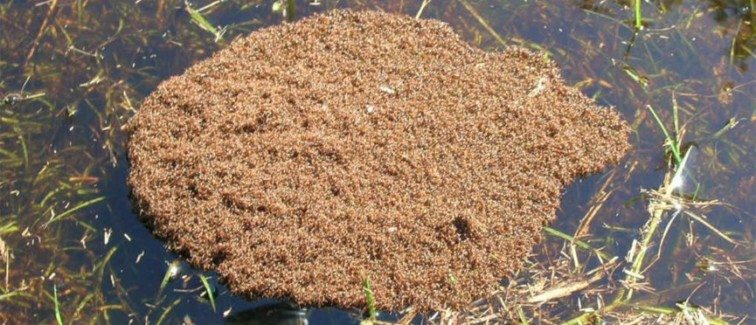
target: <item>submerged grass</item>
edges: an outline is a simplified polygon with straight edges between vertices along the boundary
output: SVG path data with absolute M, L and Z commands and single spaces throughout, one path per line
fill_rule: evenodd
M 60 305 L 58 300 L 58 296 L 57 285 L 53 286 L 54 295 L 53 295 L 55 311 L 55 317 L 58 325 L 62 325 L 64 324 L 62 315 L 60 309 Z
M 315 2 L 277 1 L 280 12 L 272 12 L 273 4 L 244 1 L 204 1 L 158 0 L 93 2 L 82 1 L 8 2 L 0 4 L 0 270 L 0 322 L 33 323 L 80 323 L 177 322 L 214 323 L 251 305 L 211 285 L 207 277 L 193 271 L 174 272 L 179 265 L 171 254 L 143 228 L 131 210 L 124 182 L 125 166 L 122 125 L 135 113 L 141 100 L 163 80 L 208 55 L 224 43 L 257 28 L 337 6 L 377 9 L 444 20 L 476 47 L 497 48 L 513 44 L 543 51 L 563 69 L 565 78 L 604 105 L 614 105 L 633 123 L 636 150 L 621 164 L 568 190 L 557 223 L 545 229 L 545 239 L 521 273 L 505 282 L 499 292 L 475 302 L 465 311 L 441 311 L 421 318 L 433 323 L 516 321 L 522 323 L 588 323 L 600 320 L 613 323 L 752 323 L 754 291 L 753 209 L 754 141 L 752 94 L 756 92 L 752 0 L 666 2 L 616 1 L 592 2 L 481 2 L 464 0 Z M 191 308 L 207 302 L 192 298 L 204 292 L 213 308 Z M 374 298 L 368 280 L 363 288 L 367 302 Z M 407 322 L 415 318 L 410 311 L 395 317 Z M 377 311 L 370 307 L 368 319 L 378 322 Z

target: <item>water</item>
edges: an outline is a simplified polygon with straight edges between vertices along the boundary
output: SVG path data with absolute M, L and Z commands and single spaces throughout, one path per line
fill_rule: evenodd
M 0 254 L 0 270 L 0 320 L 15 323 L 56 322 L 56 307 L 64 322 L 262 323 L 358 323 L 361 312 L 330 309 L 301 310 L 269 299 L 250 301 L 231 295 L 212 273 L 191 269 L 153 237 L 133 211 L 125 181 L 128 172 L 121 128 L 138 109 L 140 103 L 159 83 L 228 44 L 230 40 L 258 29 L 336 7 L 367 8 L 416 15 L 421 1 L 324 1 L 316 6 L 304 1 L 284 5 L 288 15 L 272 11 L 272 2 L 228 1 L 192 3 L 196 10 L 211 5 L 201 13 L 214 26 L 225 29 L 222 41 L 193 22 L 183 2 L 175 0 L 130 1 L 3 1 L 0 5 L 0 184 Z M 752 3 L 747 1 L 662 0 L 642 3 L 644 29 L 636 34 L 631 1 L 433 1 L 422 11 L 422 17 L 444 20 L 473 45 L 492 51 L 514 44 L 542 51 L 562 68 L 564 78 L 603 105 L 614 106 L 633 126 L 633 151 L 618 165 L 574 183 L 566 191 L 554 229 L 570 235 L 580 231 L 582 240 L 610 255 L 624 259 L 649 217 L 648 205 L 670 169 L 663 145 L 665 138 L 648 107 L 653 107 L 673 138 L 681 135 L 681 151 L 691 150 L 675 195 L 684 199 L 664 216 L 653 242 L 664 244 L 650 246 L 643 282 L 657 294 L 635 292 L 633 304 L 675 309 L 675 302 L 687 300 L 730 321 L 754 322 L 753 234 L 754 142 L 755 44 Z M 563 239 L 547 235 L 546 242 L 535 248 L 535 262 L 576 276 L 599 263 L 589 252 L 578 250 L 579 269 L 572 265 Z M 523 303 L 523 313 L 538 320 L 566 320 L 580 315 L 579 307 L 599 309 L 596 293 L 579 292 L 538 307 Z M 630 266 L 622 265 L 593 286 L 608 305 Z M 217 293 L 214 312 L 198 275 L 206 275 Z M 180 264 L 176 278 L 160 287 L 171 261 Z M 628 320 L 640 314 L 639 310 L 618 310 L 612 321 Z M 521 282 L 537 282 L 530 272 Z

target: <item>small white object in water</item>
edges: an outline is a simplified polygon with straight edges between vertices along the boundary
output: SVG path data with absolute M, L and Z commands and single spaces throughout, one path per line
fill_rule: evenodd
M 105 229 L 104 230 L 104 245 L 107 245 L 109 242 L 110 238 L 112 234 L 112 230 L 111 228 L 107 228 Z

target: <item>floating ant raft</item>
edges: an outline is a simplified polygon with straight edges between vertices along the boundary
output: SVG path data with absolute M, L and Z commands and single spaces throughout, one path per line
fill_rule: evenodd
M 515 274 L 541 235 L 541 227 L 555 217 L 563 187 L 578 177 L 617 162 L 628 149 L 628 127 L 616 112 L 596 105 L 577 90 L 565 85 L 553 63 L 518 47 L 491 54 L 467 45 L 444 23 L 384 13 L 338 10 L 255 32 L 158 86 L 129 125 L 130 184 L 140 215 L 171 248 L 187 257 L 194 266 L 217 271 L 232 292 L 252 297 L 284 298 L 308 306 L 364 307 L 363 280 L 370 279 L 378 309 L 397 310 L 413 305 L 416 311 L 461 307 L 494 291 L 502 278 Z

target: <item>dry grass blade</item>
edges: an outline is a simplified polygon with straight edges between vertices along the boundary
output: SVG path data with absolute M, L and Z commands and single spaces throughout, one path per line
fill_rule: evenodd
M 587 288 L 591 285 L 605 278 L 607 274 L 603 272 L 596 272 L 593 276 L 587 279 L 581 280 L 574 282 L 559 284 L 553 288 L 549 288 L 527 299 L 527 303 L 544 303 L 551 300 L 569 296 L 576 292 L 578 292 Z M 602 268 L 610 268 L 617 261 L 612 261 L 602 266 Z

